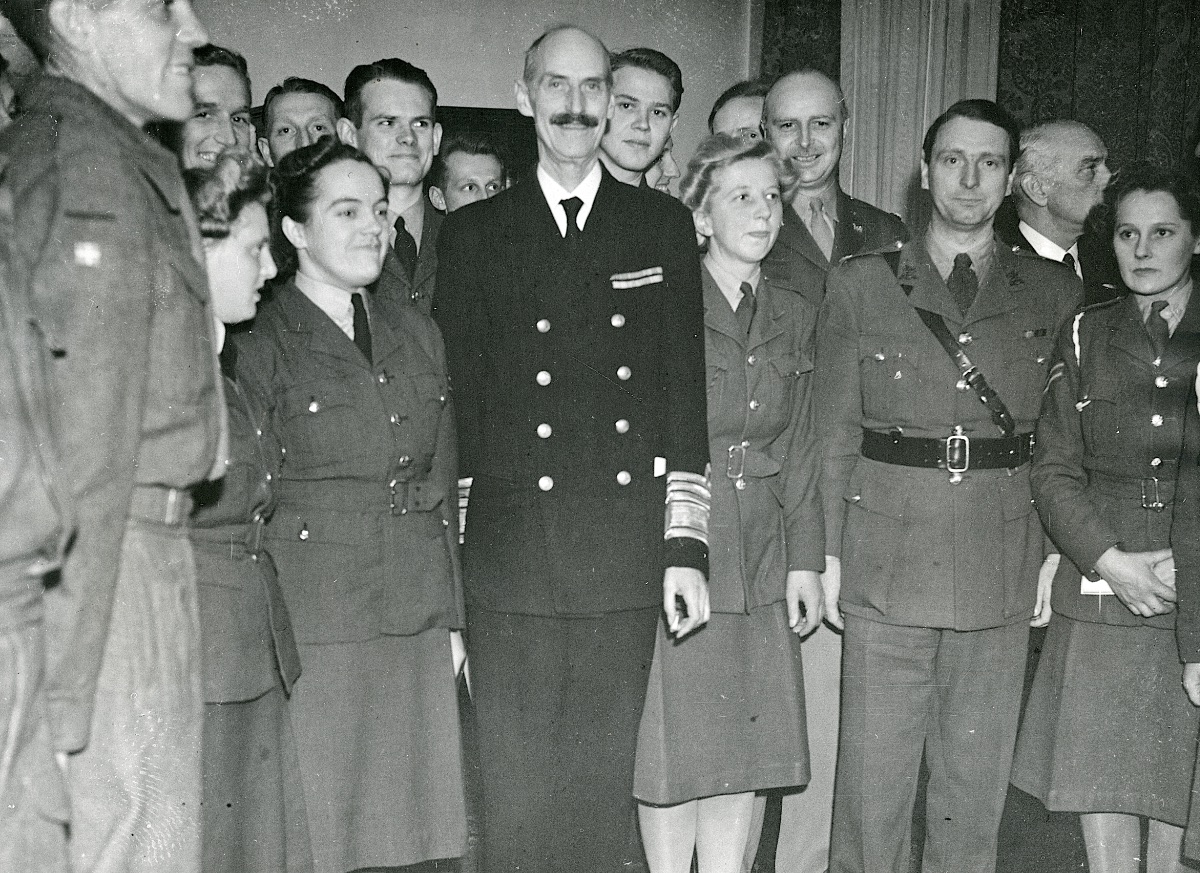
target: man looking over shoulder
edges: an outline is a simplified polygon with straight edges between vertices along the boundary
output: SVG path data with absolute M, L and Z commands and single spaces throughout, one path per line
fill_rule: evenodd
M 381 276 L 372 290 L 376 298 L 414 305 L 424 313 L 430 314 L 437 267 L 437 239 L 442 217 L 424 197 L 423 183 L 438 152 L 443 131 L 436 119 L 437 90 L 425 71 L 399 58 L 387 58 L 353 68 L 345 83 L 345 117 L 337 120 L 338 138 L 362 151 L 389 177 L 388 217 L 394 231 Z
M 692 217 L 678 201 L 616 181 L 598 161 L 604 122 L 613 112 L 609 54 L 600 41 L 574 26 L 558 26 L 538 38 L 526 53 L 524 76 L 515 86 L 518 109 L 534 121 L 539 153 L 536 177 L 448 215 L 440 247 L 435 317 L 444 334 L 458 420 L 460 475 L 473 477 L 463 551 L 469 653 L 479 736 L 484 807 L 483 868 L 495 872 L 622 871 L 632 833 L 634 754 L 660 611 L 665 606 L 671 630 L 683 636 L 707 620 L 705 511 L 686 496 L 701 492 L 707 457 L 703 307 Z
M 873 250 L 909 239 L 909 233 L 898 217 L 847 195 L 840 187 L 838 176 L 844 136 L 849 116 L 840 86 L 827 76 L 811 68 L 783 75 L 771 88 L 764 103 L 764 129 L 767 139 L 784 158 L 790 161 L 800 180 L 790 209 L 785 209 L 784 224 L 776 244 L 764 264 L 765 272 L 803 294 L 814 306 L 820 306 L 829 269 L 847 255 Z
M 1024 130 L 1021 135 L 1021 150 L 1014 169 L 1013 197 L 1019 222 L 1016 227 L 1003 227 L 998 217 L 997 227 L 1006 242 L 1051 260 L 1065 263 L 1084 283 L 1086 305 L 1118 297 L 1121 286 L 1111 242 L 1085 230 L 1088 216 L 1103 200 L 1104 193 L 1112 174 L 1106 165 L 1107 149 L 1098 136 L 1086 125 L 1075 121 L 1059 120 L 1045 122 Z
M 602 138 L 600 160 L 617 181 L 636 186 L 644 185 L 647 172 L 667 151 L 683 92 L 682 73 L 677 64 L 663 53 L 649 48 L 634 48 L 611 56 L 614 110 Z

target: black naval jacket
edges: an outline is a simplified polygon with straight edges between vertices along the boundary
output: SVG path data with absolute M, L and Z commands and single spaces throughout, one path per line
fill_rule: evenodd
M 536 615 L 588 615 L 659 605 L 663 566 L 705 566 L 701 544 L 687 537 L 664 544 L 665 471 L 703 473 L 707 460 L 703 301 L 693 225 L 687 209 L 666 195 L 621 184 L 606 172 L 576 248 L 562 238 L 536 179 L 449 214 L 442 228 L 435 316 L 444 334 L 458 420 L 461 474 L 474 477 L 466 525 L 463 560 L 467 601 L 485 609 Z
M 1176 474 L 1180 463 L 1186 409 L 1194 400 L 1194 383 L 1200 355 L 1200 307 L 1193 296 L 1160 361 L 1156 359 L 1140 313 L 1132 294 L 1088 308 L 1076 315 L 1060 334 L 1055 367 L 1042 404 L 1031 481 L 1036 504 L 1048 532 L 1064 555 L 1053 583 L 1053 611 L 1076 620 L 1121 625 L 1175 626 L 1175 613 L 1145 618 L 1131 612 L 1113 596 L 1081 595 L 1081 574 L 1093 571 L 1095 563 L 1108 548 L 1116 546 L 1125 551 L 1145 551 L 1167 547 L 1172 520 Z

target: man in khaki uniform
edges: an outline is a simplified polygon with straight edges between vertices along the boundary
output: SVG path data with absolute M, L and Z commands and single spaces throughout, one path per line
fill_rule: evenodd
M 1082 295 L 1080 283 L 1065 266 L 1015 253 L 995 240 L 992 220 L 1009 187 L 1018 133 L 1009 115 L 989 100 L 956 103 L 934 122 L 925 137 L 922 179 L 934 209 L 923 240 L 845 261 L 831 272 L 817 335 L 815 409 L 823 450 L 822 488 L 827 527 L 827 591 L 831 621 L 845 619 L 841 723 L 830 870 L 840 873 L 900 873 L 908 870 L 911 817 L 922 753 L 929 765 L 924 873 L 992 873 L 1014 745 L 1030 618 L 1034 612 L 1045 540 L 1030 498 L 1029 465 L 1033 430 L 1057 332 Z
M 142 132 L 148 122 L 185 120 L 192 112 L 192 50 L 208 39 L 187 0 L 155 5 L 139 0 L 32 0 L 5 6 L 19 34 L 46 56 L 47 72 L 25 95 L 29 110 L 0 135 L 0 158 L 10 162 L 2 186 L 20 219 L 12 229 L 13 256 L 24 267 L 38 329 L 52 351 L 51 386 L 58 396 L 54 421 L 79 526 L 59 583 L 47 597 L 48 701 L 56 749 L 66 753 L 71 808 L 70 855 L 75 871 L 144 871 L 192 873 L 199 870 L 200 734 L 202 706 L 194 566 L 186 529 L 193 485 L 223 473 L 226 449 L 224 405 L 212 335 L 212 319 L 195 222 L 175 157 Z

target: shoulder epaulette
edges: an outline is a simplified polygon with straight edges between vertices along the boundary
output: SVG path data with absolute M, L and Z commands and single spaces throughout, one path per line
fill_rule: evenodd
M 841 258 L 839 263 L 845 263 L 850 260 L 869 256 L 881 256 L 885 257 L 899 253 L 902 249 L 904 245 L 903 241 L 897 240 L 883 246 L 876 248 L 846 255 Z
M 1080 308 L 1080 313 L 1107 308 L 1121 301 L 1122 298 L 1118 296 L 1113 298 L 1085 305 Z

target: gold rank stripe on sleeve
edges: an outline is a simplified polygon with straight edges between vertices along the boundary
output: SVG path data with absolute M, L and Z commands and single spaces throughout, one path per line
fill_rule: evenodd
M 671 470 L 667 475 L 667 484 L 664 540 L 687 537 L 701 541 L 708 546 L 708 525 L 711 503 L 711 496 L 707 469 L 705 475 Z
M 618 290 L 630 289 L 652 284 L 661 283 L 664 279 L 662 266 L 656 266 L 633 272 L 613 274 L 610 278 L 613 289 Z

